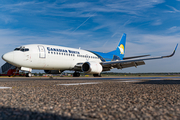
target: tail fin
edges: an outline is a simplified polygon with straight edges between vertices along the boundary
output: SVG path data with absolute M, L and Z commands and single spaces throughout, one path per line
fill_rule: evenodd
M 116 50 L 115 50 L 111 52 L 108 53 L 110 53 L 118 56 L 118 58 L 119 56 L 121 60 L 123 60 L 125 52 L 126 36 L 126 35 L 124 32 L 117 47 Z

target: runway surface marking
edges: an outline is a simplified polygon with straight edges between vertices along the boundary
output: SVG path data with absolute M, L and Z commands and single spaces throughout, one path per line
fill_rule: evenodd
M 56 84 L 59 85 L 63 85 L 67 86 L 74 85 L 81 85 L 94 84 L 99 84 L 101 82 L 90 82 L 86 83 L 77 83 L 65 84 Z
M 142 80 L 126 80 L 124 81 L 117 81 L 120 82 L 142 82 Z
M 12 87 L 0 87 L 0 89 L 12 89 Z

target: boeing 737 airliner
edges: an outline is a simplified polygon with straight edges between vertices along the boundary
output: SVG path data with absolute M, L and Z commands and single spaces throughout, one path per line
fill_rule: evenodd
M 120 41 L 116 49 L 116 50 L 107 53 L 103 53 L 99 52 L 86 50 L 70 48 L 66 47 L 49 45 L 37 44 L 24 45 L 14 49 L 14 51 L 7 53 L 2 56 L 2 59 L 11 64 L 17 67 L 17 69 L 24 71 L 28 71 L 27 76 L 28 78 L 29 76 L 30 78 L 32 69 L 44 70 L 46 72 L 44 73 L 55 74 L 59 74 L 64 71 L 67 70 L 75 71 L 73 75 L 74 77 L 78 77 L 80 76 L 80 72 L 89 73 L 96 77 L 100 76 L 100 73 L 104 71 L 109 71 L 114 68 L 121 69 L 134 66 L 136 67 L 140 65 L 145 65 L 144 60 L 148 60 L 165 58 L 173 56 L 177 48 L 178 44 L 177 45 L 174 51 L 171 55 L 166 56 L 150 57 L 146 57 L 150 55 L 146 55 L 129 57 L 124 57 L 125 51 L 126 36 L 125 32 L 122 36 Z

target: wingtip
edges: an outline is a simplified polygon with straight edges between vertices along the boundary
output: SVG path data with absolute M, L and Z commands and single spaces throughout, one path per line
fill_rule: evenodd
M 175 48 L 175 52 L 178 46 L 178 42 Z
M 174 56 L 175 53 L 178 46 L 178 44 L 177 44 L 172 54 L 167 56 L 163 56 L 162 58 L 165 58 Z

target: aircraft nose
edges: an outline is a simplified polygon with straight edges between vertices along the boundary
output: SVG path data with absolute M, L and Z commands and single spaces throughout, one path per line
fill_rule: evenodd
M 14 59 L 13 52 L 9 52 L 9 53 L 4 54 L 2 57 L 3 60 L 9 62 L 13 62 L 13 57 Z

